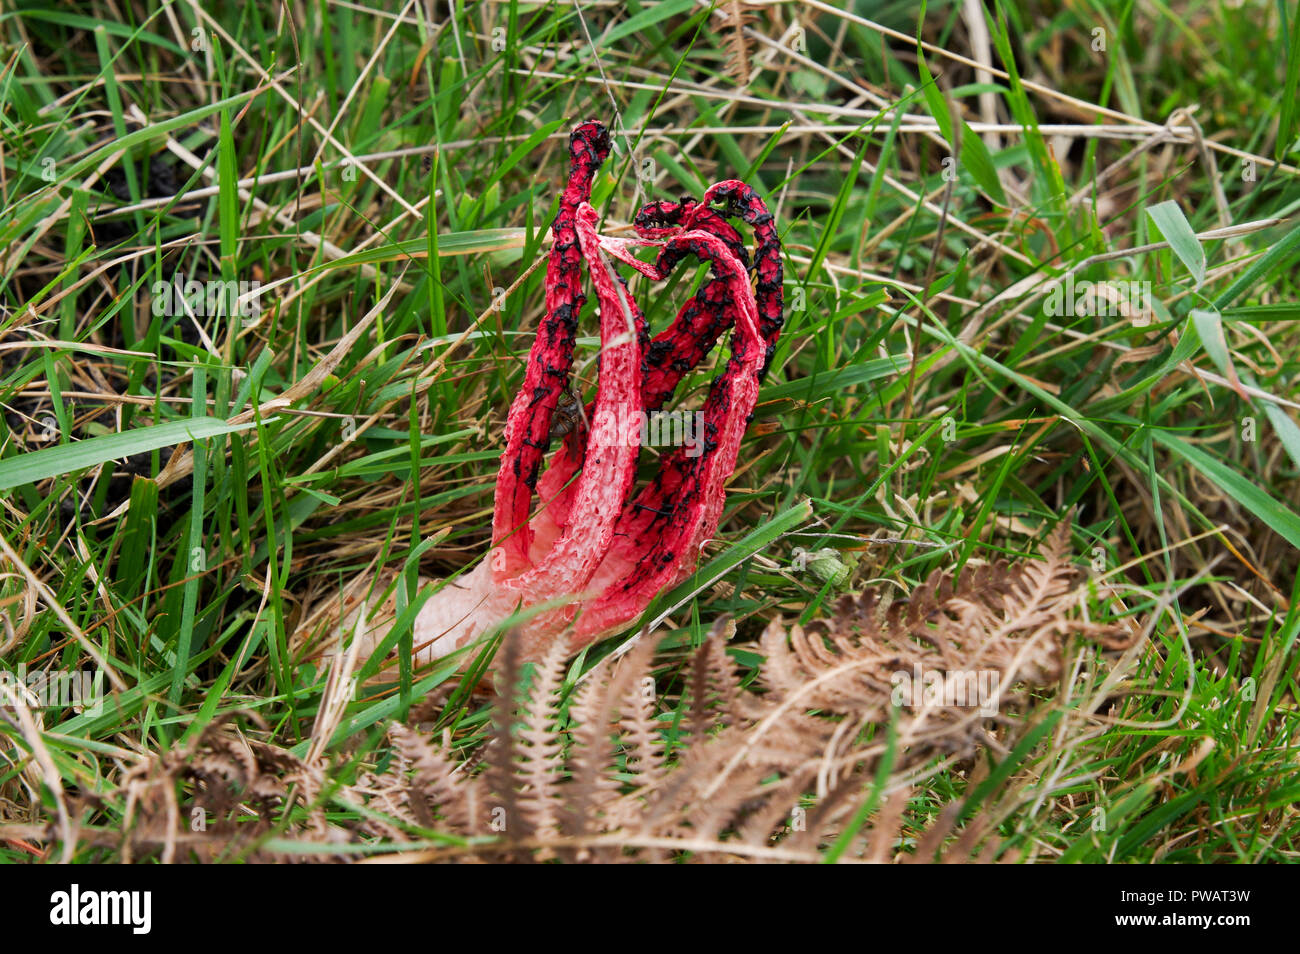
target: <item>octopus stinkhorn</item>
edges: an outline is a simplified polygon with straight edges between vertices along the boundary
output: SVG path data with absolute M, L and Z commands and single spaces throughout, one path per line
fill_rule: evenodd
M 611 151 L 610 135 L 601 123 L 589 120 L 571 133 L 569 175 L 554 223 L 546 279 L 546 313 L 532 346 L 522 389 L 510 407 L 495 495 L 492 546 L 487 558 L 431 595 L 413 623 L 417 660 L 437 659 L 467 644 L 523 607 L 558 601 L 517 628 L 525 659 L 539 657 L 556 638 L 566 638 L 574 651 L 636 620 L 657 594 L 687 577 L 721 519 L 725 490 L 782 325 L 782 256 L 773 217 L 754 190 L 737 179 L 714 184 L 699 201 L 653 202 L 640 209 L 633 221 L 637 238 L 614 238 L 597 233 L 597 213 L 589 203 L 595 175 Z M 679 446 L 664 454 L 654 477 L 638 492 L 634 487 L 643 419 L 664 406 L 683 377 L 702 361 L 729 328 L 732 354 L 704 400 L 699 446 Z M 654 337 L 611 258 L 631 266 L 654 281 L 664 281 L 678 264 L 691 256 L 710 265 L 709 277 L 666 329 Z M 584 295 L 584 268 L 598 299 L 601 347 L 596 398 L 574 415 L 568 387 Z M 753 262 L 729 217 L 752 227 L 756 239 Z M 652 265 L 632 256 L 635 246 L 657 246 Z M 543 460 L 558 439 L 544 473 Z

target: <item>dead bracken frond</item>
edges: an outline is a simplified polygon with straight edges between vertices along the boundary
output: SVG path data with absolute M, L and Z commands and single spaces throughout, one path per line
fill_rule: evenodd
M 718 6 L 718 12 L 722 19 L 728 55 L 727 66 L 727 73 L 736 83 L 742 86 L 748 85 L 751 78 L 751 59 L 752 53 L 750 43 L 745 34 L 745 29 L 753 26 L 756 19 L 754 4 L 741 0 L 727 0 Z
M 265 732 L 266 726 L 254 712 L 235 712 L 208 726 L 189 741 L 161 754 L 144 756 L 125 774 L 121 787 L 127 802 L 123 825 L 122 860 L 128 862 L 158 851 L 164 862 L 190 860 L 177 852 L 192 853 L 192 860 L 219 860 L 243 855 L 252 860 L 285 860 L 257 849 L 257 840 L 271 832 L 278 813 L 296 800 L 308 805 L 314 804 L 325 780 L 321 771 L 285 749 L 250 738 L 230 726 L 235 717 L 245 718 Z M 303 834 L 324 840 L 331 835 L 320 813 L 312 813 Z M 192 793 L 191 803 L 182 807 L 177 796 L 178 782 Z
M 134 770 L 126 786 L 139 818 L 130 839 L 175 852 L 175 832 L 199 809 L 212 820 L 200 858 L 249 846 L 296 797 L 303 814 L 294 836 L 310 842 L 409 840 L 419 831 L 436 831 L 451 843 L 411 855 L 420 860 L 511 861 L 814 861 L 830 851 L 843 860 L 1011 860 L 1017 854 L 996 835 L 992 810 L 966 812 L 961 801 L 942 806 L 929 824 L 917 824 L 908 812 L 913 783 L 928 765 L 964 762 L 983 749 L 1002 756 L 1031 724 L 1029 693 L 1052 686 L 1061 676 L 1064 638 L 1078 634 L 1115 648 L 1115 630 L 1074 618 L 1078 573 L 1067 557 L 1067 521 L 1045 546 L 1042 558 L 972 568 L 958 580 L 936 573 L 907 600 L 883 606 L 874 590 L 842 599 L 832 617 L 803 626 L 771 622 L 759 641 L 765 659 L 753 684 L 744 688 L 726 649 L 736 627 L 720 620 L 684 670 L 680 697 L 660 697 L 653 671 L 654 645 L 645 640 L 616 664 L 600 666 L 575 688 L 566 684 L 567 654 L 562 641 L 532 667 L 525 666 L 516 640 L 505 640 L 489 736 L 473 765 L 465 765 L 448 735 L 436 741 L 410 725 L 391 726 L 393 760 L 384 771 L 367 771 L 337 793 L 342 804 L 365 807 L 362 819 L 345 827 L 329 822 L 317 799 L 325 768 L 214 726 L 185 747 Z M 171 794 L 177 781 L 194 783 L 194 809 L 182 809 Z M 900 849 L 904 836 L 916 839 L 913 852 Z

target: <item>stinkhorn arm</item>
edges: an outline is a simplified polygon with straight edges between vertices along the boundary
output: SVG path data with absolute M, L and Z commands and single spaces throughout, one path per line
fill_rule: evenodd
M 532 347 L 522 389 L 512 404 L 505 429 L 505 449 L 501 459 L 493 520 L 493 540 L 501 555 L 493 561 L 493 577 L 500 580 L 517 575 L 530 565 L 531 529 L 528 524 L 531 501 L 549 439 L 550 422 L 572 365 L 579 315 L 584 304 L 581 268 L 584 256 L 579 239 L 577 222 L 578 208 L 589 200 L 595 176 L 612 147 L 607 131 L 599 122 L 586 122 L 571 133 L 569 177 L 552 227 L 553 245 L 549 255 L 546 279 L 546 312 Z

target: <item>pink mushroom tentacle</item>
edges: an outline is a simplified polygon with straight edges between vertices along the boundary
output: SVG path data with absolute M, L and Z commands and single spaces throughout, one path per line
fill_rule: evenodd
M 585 405 L 576 426 L 564 437 L 538 483 L 537 493 L 543 505 L 531 522 L 534 533 L 530 556 L 534 563 L 542 560 L 572 520 L 571 510 L 580 486 L 577 476 L 582 469 L 588 450 L 590 436 L 589 427 L 596 415 L 596 401 Z M 622 310 L 625 323 L 629 313 L 635 331 L 639 350 L 644 348 L 649 339 L 646 320 L 628 290 L 626 280 L 597 257 L 593 269 L 594 280 L 596 270 L 601 272 L 599 278 L 608 297 L 610 286 L 604 284 L 608 278 L 616 281 L 617 299 L 610 299 L 610 308 L 601 307 L 602 314 Z M 638 402 L 636 398 L 617 409 L 621 418 L 628 418 Z M 602 343 L 602 351 L 612 345 L 616 339 L 606 338 Z M 631 471 L 635 464 L 635 444 L 633 446 Z M 600 236 L 598 244 L 603 245 L 607 238 Z M 600 380 L 607 381 L 608 377 L 603 374 Z M 640 438 L 638 429 L 633 439 Z
M 695 296 L 684 304 L 671 325 L 644 346 L 643 369 L 643 400 L 646 411 L 660 410 L 672 395 L 683 377 L 701 363 L 724 333 L 731 328 L 733 320 L 726 306 L 730 298 L 726 281 L 715 277 L 706 282 Z M 735 256 L 748 267 L 748 254 L 737 231 L 720 215 L 709 209 L 699 209 L 688 199 L 679 204 L 659 202 L 646 205 L 636 215 L 636 228 L 641 240 L 607 239 L 610 252 L 655 281 L 664 281 L 688 252 L 683 246 L 667 244 L 661 239 L 681 234 L 683 217 L 690 214 L 695 229 L 708 232 L 723 240 Z M 637 261 L 627 249 L 634 245 L 658 245 L 663 247 L 654 264 Z
M 699 546 L 716 530 L 723 504 L 722 485 L 732 472 L 740 439 L 756 404 L 756 389 L 747 385 L 751 373 L 756 383 L 766 374 L 783 323 L 782 252 L 773 219 L 760 197 L 746 184 L 731 179 L 709 189 L 701 203 L 654 203 L 643 208 L 636 218 L 638 233 L 648 238 L 674 234 L 674 228 L 707 226 L 708 231 L 725 234 L 728 246 L 734 250 L 733 231 L 708 204 L 725 201 L 726 213 L 746 221 L 755 229 L 758 327 L 764 347 L 756 371 L 746 342 L 733 336 L 733 354 L 726 374 L 714 384 L 704 412 L 705 454 L 728 462 L 725 468 L 714 468 L 707 459 L 696 461 L 692 452 L 682 447 L 665 460 L 649 486 L 636 498 L 619 527 L 619 547 L 626 554 L 643 553 L 622 584 L 629 607 L 684 578 Z M 702 360 L 719 336 L 732 324 L 733 301 L 748 302 L 749 295 L 736 293 L 729 279 L 718 277 L 709 282 L 683 308 L 672 328 L 656 338 L 648 352 L 644 391 L 647 407 L 660 407 L 672 393 L 680 379 Z M 622 612 L 608 609 L 620 599 L 613 590 L 588 612 L 586 627 L 603 628 L 605 619 L 618 617 Z M 656 262 L 656 277 L 664 278 L 683 252 L 668 247 Z M 729 427 L 719 434 L 716 422 L 724 415 Z M 661 568 L 685 560 L 673 573 Z M 657 367 L 653 349 L 662 347 Z M 698 510 L 690 502 L 703 501 Z
M 639 236 L 658 239 L 686 228 L 702 229 L 722 237 L 756 276 L 760 329 L 766 345 L 760 382 L 767 372 L 783 322 L 783 300 L 781 248 L 772 217 L 760 197 L 748 186 L 737 180 L 728 180 L 710 188 L 701 202 L 684 199 L 681 203 L 655 202 L 642 207 L 634 220 Z M 672 327 L 654 339 L 646 350 L 645 392 L 649 406 L 659 407 L 671 395 L 680 379 L 700 362 L 733 321 L 727 309 L 728 294 L 725 281 L 714 279 L 683 307 Z M 710 204 L 718 200 L 726 201 L 726 214 L 739 218 L 754 228 L 757 248 L 755 265 L 750 267 L 738 234 Z
M 493 540 L 499 550 L 493 561 L 493 577 L 500 581 L 516 575 L 528 567 L 532 533 L 528 521 L 531 501 L 547 446 L 551 421 L 571 368 L 580 312 L 585 302 L 581 270 L 584 256 L 579 239 L 577 221 L 579 207 L 589 200 L 596 173 L 610 152 L 611 142 L 602 124 L 593 121 L 582 124 L 571 133 L 569 178 L 552 228 L 553 242 L 546 274 L 546 313 L 532 347 L 522 389 L 512 404 L 505 429 L 505 446 L 500 465 L 494 511 Z
M 637 240 L 598 236 L 596 215 L 589 202 L 595 174 L 610 151 L 609 137 L 601 124 L 589 121 L 571 134 L 569 179 L 555 220 L 547 273 L 547 313 L 532 347 L 522 391 L 512 403 L 498 478 L 491 557 L 428 600 L 415 625 L 421 658 L 435 658 L 462 646 L 521 607 L 569 596 L 571 604 L 537 615 L 519 631 L 525 657 L 536 657 L 577 619 L 569 645 L 577 649 L 638 617 L 661 589 L 681 581 L 694 568 L 702 545 L 716 532 L 731 474 L 782 324 L 781 250 L 773 218 L 753 189 L 734 179 L 711 187 L 700 202 L 650 203 L 636 214 Z M 666 454 L 650 484 L 633 494 L 642 427 L 648 413 L 660 409 L 727 330 L 731 330 L 731 356 L 708 390 L 696 439 Z M 553 419 L 573 364 L 585 264 L 599 302 L 601 343 L 596 399 L 586 406 L 584 426 L 572 428 L 550 455 Z M 647 322 L 607 255 L 631 266 L 654 281 L 665 281 L 687 257 L 709 263 L 710 275 L 665 330 L 651 339 Z M 753 265 L 730 217 L 750 224 L 756 239 Z M 660 247 L 653 264 L 639 261 L 630 251 L 639 244 Z M 533 514 L 534 493 L 541 503 Z
M 662 464 L 658 477 L 624 510 L 609 563 L 619 569 L 618 577 L 585 610 L 577 625 L 574 642 L 580 645 L 639 614 L 658 591 L 679 581 L 691 572 L 700 545 L 715 531 L 722 512 L 723 484 L 733 471 L 741 441 L 758 394 L 758 376 L 764 351 L 759 330 L 759 313 L 742 263 L 716 235 L 692 230 L 670 240 L 710 263 L 730 292 L 729 308 L 735 312 L 731 358 L 724 373 L 714 380 L 703 410 L 703 446 L 679 447 Z
M 756 299 L 760 320 L 760 332 L 766 344 L 760 380 L 765 376 L 774 353 L 777 339 L 784 322 L 783 299 L 783 271 L 782 250 L 774 218 L 761 198 L 750 186 L 740 180 L 725 180 L 708 188 L 693 215 L 700 215 L 699 209 L 706 208 L 719 201 L 725 201 L 728 215 L 742 219 L 754 229 L 756 242 L 753 270 L 756 275 Z
M 583 469 L 565 519 L 565 527 L 544 557 L 531 569 L 503 584 L 529 594 L 536 601 L 577 593 L 585 587 L 609 547 L 619 515 L 633 484 L 639 448 L 639 429 L 630 432 L 623 425 L 630 409 L 639 406 L 641 388 L 640 345 L 630 309 L 611 268 L 602 260 L 594 209 L 583 203 L 578 214 L 578 234 L 600 305 L 602 362 Z

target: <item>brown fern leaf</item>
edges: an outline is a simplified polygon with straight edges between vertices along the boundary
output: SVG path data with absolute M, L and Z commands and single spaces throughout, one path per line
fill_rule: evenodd
M 656 734 L 648 707 L 634 704 L 635 712 L 625 716 L 621 708 L 632 694 L 641 692 L 646 679 L 653 690 L 654 681 L 650 673 L 656 642 L 642 639 L 618 664 L 604 666 L 581 686 L 569 711 L 575 726 L 572 732 L 573 743 L 569 757 L 571 776 L 569 788 L 569 809 L 565 815 L 565 830 L 573 836 L 588 836 L 606 828 L 617 828 L 622 822 L 605 816 L 611 811 L 620 816 L 618 797 L 623 787 L 616 777 L 618 773 L 616 740 L 622 735 L 648 739 Z M 643 751 L 640 758 L 653 760 Z
M 303 832 L 307 838 L 325 841 L 335 837 L 317 801 L 324 777 L 319 767 L 310 767 L 287 750 L 248 738 L 230 727 L 236 718 L 246 720 L 263 732 L 267 727 L 255 712 L 236 710 L 210 725 L 183 746 L 142 758 L 125 773 L 121 786 L 127 797 L 121 854 L 124 861 L 157 854 L 163 860 L 214 860 L 237 855 L 252 860 L 285 860 L 279 854 L 251 849 L 292 801 L 307 807 Z M 178 790 L 189 790 L 192 797 L 187 805 L 178 796 Z
M 650 789 L 660 780 L 665 767 L 664 740 L 654 721 L 656 710 L 655 684 L 652 678 L 647 676 L 628 686 L 623 695 L 623 702 L 618 725 L 619 732 L 618 741 L 625 751 L 624 774 L 637 789 Z
M 770 625 L 762 635 L 761 692 L 743 691 L 725 649 L 735 626 L 719 622 L 688 666 L 685 737 L 678 737 L 671 761 L 665 759 L 651 694 L 641 691 L 653 659 L 648 645 L 638 647 L 619 666 L 585 686 L 570 711 L 574 722 L 565 741 L 546 736 L 558 730 L 556 709 L 534 692 L 524 706 L 532 715 L 524 746 L 544 756 L 520 779 L 567 807 L 544 816 L 564 818 L 563 835 L 534 823 L 504 839 L 496 858 L 519 857 L 507 845 L 528 840 L 528 852 L 583 860 L 686 857 L 698 861 L 814 858 L 838 837 L 873 787 L 889 724 L 896 740 L 890 778 L 899 778 L 942 754 L 965 759 L 990 741 L 990 727 L 1004 722 L 1014 729 L 1029 687 L 1049 686 L 1062 672 L 1061 637 L 1074 632 L 1097 636 L 1097 627 L 1075 622 L 1068 612 L 1077 574 L 1066 558 L 1065 531 L 1056 532 L 1045 547 L 1042 559 L 974 567 L 959 580 L 937 573 L 908 600 L 883 607 L 874 591 L 841 600 L 835 615 L 805 627 Z M 1000 843 L 982 812 L 957 831 L 960 811 L 939 814 L 922 839 L 917 860 L 962 860 L 999 854 Z M 892 783 L 873 824 L 852 831 L 844 857 L 882 862 L 897 854 L 909 786 Z M 555 773 L 537 775 L 542 764 L 554 768 L 565 743 L 572 779 L 561 785 Z M 558 693 L 558 675 L 540 679 L 536 689 Z
M 655 645 L 645 639 L 622 658 L 602 661 L 570 695 L 564 684 L 567 653 L 557 646 L 526 679 L 517 646 L 507 637 L 500 660 L 490 739 L 469 760 L 453 752 L 450 731 L 436 741 L 407 725 L 389 731 L 396 757 L 385 773 L 365 772 L 336 797 L 366 807 L 349 831 L 330 825 L 315 803 L 324 771 L 270 746 L 210 727 L 193 745 L 140 772 L 133 797 L 149 845 L 177 837 L 176 780 L 189 780 L 227 822 L 221 833 L 236 849 L 294 796 L 309 804 L 292 834 L 314 841 L 408 837 L 411 826 L 474 838 L 428 851 L 429 859 L 499 861 L 819 861 L 831 847 L 840 860 L 942 862 L 1015 860 L 998 827 L 1019 805 L 1005 783 L 976 806 L 910 800 L 923 773 L 971 759 L 981 748 L 1004 754 L 1033 719 L 1032 696 L 1057 682 L 1063 669 L 1063 639 L 1074 634 L 1106 643 L 1115 630 L 1076 619 L 1077 573 L 1068 560 L 1064 528 L 1049 537 L 1040 559 L 973 567 L 959 579 L 935 573 L 906 600 L 885 605 L 873 590 L 840 601 L 833 616 L 801 626 L 768 625 L 759 642 L 765 657 L 754 686 L 744 689 L 726 650 L 735 625 L 720 620 L 685 667 L 682 699 L 661 697 L 654 677 Z M 260 812 L 254 824 L 234 828 L 228 820 L 246 805 Z M 989 767 L 978 759 L 968 780 L 972 792 Z
M 532 836 L 544 840 L 553 840 L 560 832 L 560 816 L 564 808 L 557 790 L 559 775 L 564 769 L 560 758 L 564 746 L 559 728 L 562 683 L 569 654 L 565 643 L 557 639 L 537 666 L 521 712 L 522 724 L 517 733 L 516 751 L 520 754 L 514 768 L 518 786 L 523 796 L 520 803 L 525 824 Z
M 488 794 L 491 816 L 490 828 L 494 831 L 510 832 L 513 839 L 525 839 L 529 834 L 525 807 L 516 787 L 515 765 L 521 756 L 514 728 L 521 699 L 517 696 L 522 674 L 522 657 L 519 641 L 506 637 L 499 655 L 498 694 L 492 709 L 492 736 L 486 744 L 483 759 L 486 765 L 483 775 Z
M 745 28 L 752 28 L 756 20 L 755 5 L 745 0 L 725 0 L 716 8 L 721 19 L 728 54 L 727 73 L 739 86 L 747 86 L 752 78 L 751 59 L 752 55 L 750 42 L 745 33 Z
M 714 624 L 709 636 L 694 657 L 691 664 L 691 700 L 690 713 L 692 733 L 699 739 L 720 727 L 729 724 L 733 717 L 733 711 L 740 693 L 739 680 L 724 648 L 735 632 L 734 621 L 724 620 Z
M 411 820 L 423 827 L 438 828 L 462 835 L 479 834 L 479 828 L 471 812 L 467 789 L 479 786 L 479 779 L 458 773 L 454 762 L 409 726 L 394 724 L 389 733 L 399 754 L 412 770 L 407 791 Z M 435 821 L 435 811 L 440 817 Z

